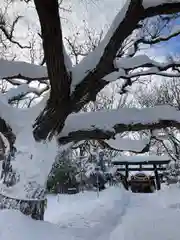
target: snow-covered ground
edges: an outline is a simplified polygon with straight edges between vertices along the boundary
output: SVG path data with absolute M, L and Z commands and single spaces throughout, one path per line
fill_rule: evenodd
M 98 199 L 95 192 L 87 192 L 83 194 L 71 195 L 50 196 L 48 202 L 48 207 L 45 216 L 45 222 L 35 221 L 30 218 L 25 216 L 18 212 L 9 210 L 0 211 L 0 240 L 51 240 L 55 239 L 70 240 L 90 240 L 94 239 L 99 240 L 147 240 L 179 240 L 180 233 L 180 229 L 178 225 L 180 221 L 180 188 L 173 186 L 162 190 L 153 194 L 133 194 L 124 190 L 119 187 L 113 187 L 101 192 Z

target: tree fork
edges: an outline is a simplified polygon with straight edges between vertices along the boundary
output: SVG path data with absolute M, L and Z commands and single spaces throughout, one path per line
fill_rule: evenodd
M 37 141 L 44 140 L 48 137 L 50 141 L 56 133 L 60 133 L 62 129 L 64 126 L 65 121 L 67 117 L 70 113 L 70 104 L 69 99 L 63 101 L 58 99 L 58 96 L 55 100 L 54 97 L 50 97 L 45 108 L 36 120 L 35 124 L 33 125 L 34 129 L 33 133 L 36 140 Z

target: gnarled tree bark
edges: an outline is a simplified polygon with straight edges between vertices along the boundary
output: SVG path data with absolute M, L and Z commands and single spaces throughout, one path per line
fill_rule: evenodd
M 41 31 L 43 42 L 43 46 L 45 59 L 47 67 L 48 75 L 50 80 L 51 88 L 50 97 L 45 108 L 37 119 L 34 125 L 34 135 L 36 140 L 46 139 L 49 135 L 50 139 L 53 135 L 62 130 L 65 121 L 70 112 L 70 91 L 71 77 L 66 65 L 62 35 L 59 13 L 59 9 L 58 0 L 34 0 L 39 19 L 41 26 Z

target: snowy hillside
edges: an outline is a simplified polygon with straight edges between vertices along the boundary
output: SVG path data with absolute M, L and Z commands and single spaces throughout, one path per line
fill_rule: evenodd
M 124 240 L 152 240 L 156 239 L 161 240 L 179 240 L 180 230 L 177 224 L 180 220 L 180 193 L 179 188 L 175 187 L 167 188 L 159 192 L 152 194 L 133 194 L 125 191 L 121 188 L 109 188 L 101 193 L 98 199 L 96 193 L 90 192 L 71 196 L 65 195 L 59 197 L 55 196 L 50 196 L 48 206 L 45 217 L 46 222 L 38 222 L 15 211 L 7 210 L 1 211 L 0 216 L 0 239 L 3 240 L 50 240 L 54 239 L 73 240 L 88 240 L 92 239 L 103 240 L 115 240 L 119 239 Z

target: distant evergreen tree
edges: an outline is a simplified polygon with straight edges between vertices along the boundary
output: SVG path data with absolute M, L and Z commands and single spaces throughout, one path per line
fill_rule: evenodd
M 67 191 L 68 188 L 73 188 L 71 187 L 77 188 L 78 184 L 76 180 L 77 169 L 76 165 L 72 163 L 72 161 L 66 152 L 64 155 L 58 156 L 57 157 L 56 163 L 55 163 L 49 176 L 49 178 L 47 182 L 47 190 L 52 193 L 57 193 L 61 191 Z

